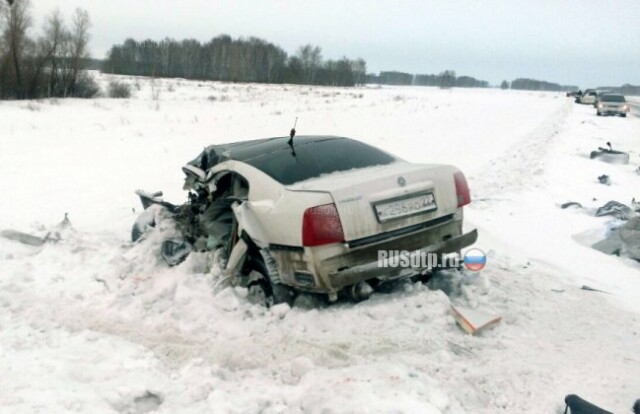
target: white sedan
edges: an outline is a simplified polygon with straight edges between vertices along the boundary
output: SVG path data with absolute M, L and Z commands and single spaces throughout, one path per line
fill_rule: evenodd
M 183 167 L 186 177 L 184 188 L 190 192 L 188 203 L 177 207 L 161 201 L 157 195 L 139 192 L 145 206 L 160 204 L 169 210 L 183 236 L 180 240 L 168 240 L 162 252 L 171 264 L 177 264 L 190 251 L 218 251 L 226 274 L 233 285 L 249 287 L 250 300 L 270 304 L 292 300 L 300 292 L 322 293 L 334 301 L 340 292 L 345 292 L 355 299 L 366 299 L 376 286 L 389 280 L 431 272 L 443 263 L 430 263 L 429 267 L 393 268 L 381 267 L 378 258 L 381 251 L 405 251 L 443 255 L 458 252 L 476 241 L 477 231 L 462 234 L 463 207 L 471 201 L 464 173 L 452 166 L 435 164 L 412 164 L 357 140 L 332 136 L 299 136 L 262 139 L 207 147 L 198 157 Z M 154 220 L 140 219 L 134 226 L 134 239 L 139 239 Z

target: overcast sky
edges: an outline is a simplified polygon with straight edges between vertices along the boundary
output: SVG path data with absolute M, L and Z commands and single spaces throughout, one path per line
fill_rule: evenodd
M 322 47 L 323 58 L 362 57 L 367 61 L 368 71 L 397 70 L 413 73 L 437 73 L 451 68 L 459 75 L 469 75 L 496 84 L 503 80 L 527 77 L 584 87 L 627 84 L 640 84 L 640 0 L 449 0 L 433 1 L 421 0 L 351 0 L 223 0 L 32 0 L 37 30 L 41 27 L 45 15 L 58 8 L 68 17 L 77 6 L 88 10 L 93 23 L 91 49 L 94 57 L 104 58 L 111 45 L 123 42 L 128 36 L 137 39 L 194 38 L 204 41 L 223 33 L 236 37 L 256 36 L 277 44 L 291 54 L 301 45 L 309 43 Z

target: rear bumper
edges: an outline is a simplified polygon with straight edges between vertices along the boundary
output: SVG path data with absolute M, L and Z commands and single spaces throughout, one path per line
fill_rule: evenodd
M 380 262 L 376 261 L 356 266 L 345 270 L 332 272 L 328 276 L 331 286 L 335 288 L 340 288 L 371 279 L 384 277 L 385 279 L 409 276 L 413 275 L 444 266 L 446 267 L 445 263 L 434 262 L 432 266 L 406 267 L 398 267 L 392 268 L 380 266 Z M 478 236 L 477 229 L 470 232 L 411 252 L 412 255 L 422 255 L 433 254 L 439 258 L 446 254 L 460 252 L 460 250 L 471 245 L 476 242 Z
M 436 267 L 452 267 L 440 262 L 447 253 L 458 253 L 464 248 L 474 243 L 478 236 L 476 230 L 462 234 L 462 214 L 460 213 L 425 223 L 418 228 L 408 228 L 401 232 L 386 234 L 384 238 L 372 237 L 355 241 L 311 248 L 279 249 L 271 249 L 271 253 L 278 263 L 282 281 L 301 290 L 319 293 L 332 293 L 358 282 L 376 278 L 382 280 L 386 280 L 414 275 Z M 421 263 L 415 267 L 387 266 L 380 266 L 380 251 L 394 257 L 400 252 L 412 255 L 425 255 L 430 254 L 431 258 L 427 263 L 432 266 L 425 268 Z M 412 260 L 411 265 L 417 264 Z
M 620 110 L 602 109 L 598 109 L 598 112 L 603 115 L 621 115 L 626 114 L 630 111 L 628 110 Z

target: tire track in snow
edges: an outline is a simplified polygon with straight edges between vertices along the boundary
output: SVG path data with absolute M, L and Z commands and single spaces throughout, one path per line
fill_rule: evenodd
M 508 148 L 503 155 L 489 162 L 484 172 L 469 177 L 470 184 L 478 201 L 495 198 L 505 192 L 516 191 L 525 186 L 529 187 L 533 186 L 539 187 L 545 184 L 541 177 L 544 171 L 544 156 L 551 150 L 567 119 L 573 109 L 572 102 L 567 102 L 531 132 L 527 134 L 517 143 Z

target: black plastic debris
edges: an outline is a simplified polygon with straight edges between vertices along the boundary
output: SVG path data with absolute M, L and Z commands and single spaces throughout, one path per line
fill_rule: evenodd
M 609 176 L 607 175 L 602 175 L 597 177 L 599 182 L 602 184 L 607 185 L 611 185 L 611 180 Z
M 192 244 L 180 239 L 170 239 L 163 242 L 161 248 L 161 254 L 163 258 L 169 266 L 174 266 L 179 264 L 183 262 L 193 250 Z
M 565 399 L 566 407 L 564 413 L 567 414 L 614 414 L 611 412 L 603 409 L 583 399 L 576 395 L 571 394 L 566 396 Z
M 576 202 L 570 202 L 572 201 L 562 204 L 561 207 L 562 209 L 566 209 L 570 207 L 582 208 L 582 206 L 580 203 Z

